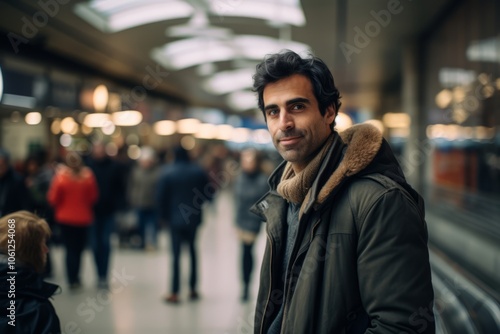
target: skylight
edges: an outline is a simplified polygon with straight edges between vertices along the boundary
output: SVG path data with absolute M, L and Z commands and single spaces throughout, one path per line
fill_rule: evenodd
M 123 1 L 113 0 L 94 0 L 89 3 L 82 3 L 76 4 L 74 10 L 76 14 L 98 29 L 102 31 L 111 33 L 151 23 L 181 18 L 186 18 L 191 16 L 195 9 L 187 2 L 180 0 L 169 0 L 165 1 L 151 0 L 127 0 Z
M 206 10 L 207 14 L 219 17 L 222 22 L 224 17 L 245 17 L 266 20 L 271 24 L 277 26 L 287 25 L 304 26 L 306 22 L 304 14 L 299 0 L 279 0 L 227 1 L 199 0 L 200 4 L 195 7 L 194 2 L 183 0 L 92 0 L 87 2 L 76 4 L 74 8 L 75 13 L 99 30 L 106 32 L 115 32 L 150 23 L 190 17 L 197 10 Z
M 308 45 L 292 41 L 283 41 L 269 37 L 253 35 L 240 35 L 228 40 L 223 40 L 212 38 L 191 38 L 173 42 L 166 44 L 162 47 L 153 49 L 151 56 L 154 60 L 166 68 L 176 70 L 187 68 L 209 62 L 217 62 L 233 60 L 238 58 L 260 60 L 267 54 L 278 52 L 283 49 L 289 49 L 299 53 L 309 50 Z
M 205 89 L 209 92 L 213 94 L 226 94 L 234 91 L 251 88 L 253 83 L 252 77 L 255 72 L 255 68 L 246 68 L 237 70 L 220 72 L 215 74 L 210 78 L 206 80 L 203 85 Z

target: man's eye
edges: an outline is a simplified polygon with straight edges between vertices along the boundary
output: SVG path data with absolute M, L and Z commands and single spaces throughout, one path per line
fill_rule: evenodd
M 270 116 L 274 116 L 278 114 L 278 110 L 274 109 L 270 109 L 268 112 L 269 117 Z
M 306 107 L 302 104 L 296 104 L 292 106 L 292 110 L 301 110 L 305 108 Z

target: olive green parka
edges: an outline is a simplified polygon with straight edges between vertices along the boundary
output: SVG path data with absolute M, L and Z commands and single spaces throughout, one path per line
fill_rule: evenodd
M 271 190 L 252 207 L 252 211 L 266 221 L 267 243 L 262 265 L 254 328 L 254 333 L 265 333 L 284 302 L 284 309 L 281 333 L 434 333 L 433 297 L 423 200 L 406 182 L 401 169 L 388 144 L 373 126 L 359 124 L 339 134 L 334 133 L 334 142 L 323 160 L 316 178 L 301 206 L 299 218 L 299 229 L 286 273 L 282 273 L 283 254 L 286 246 L 287 230 L 286 218 L 288 202 L 276 192 L 286 161 L 278 167 L 269 179 Z

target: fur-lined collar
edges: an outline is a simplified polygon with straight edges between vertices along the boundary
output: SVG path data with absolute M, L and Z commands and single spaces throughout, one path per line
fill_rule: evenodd
M 299 213 L 299 217 L 311 210 L 309 209 L 319 207 L 345 179 L 360 172 L 371 163 L 379 150 L 381 146 L 383 138 L 381 132 L 373 126 L 368 124 L 358 124 L 338 134 L 339 137 L 330 148 L 321 165 L 312 186 L 309 190 L 302 204 Z
M 322 162 L 312 186 L 309 190 L 301 206 L 299 214 L 301 216 L 312 208 L 316 208 L 322 204 L 336 189 L 345 179 L 362 171 L 372 162 L 379 151 L 383 141 L 382 133 L 372 125 L 366 124 L 358 124 L 340 133 L 334 133 L 335 138 L 333 143 Z M 284 160 L 270 176 L 269 183 L 271 190 L 267 195 L 273 194 L 281 197 L 276 190 L 288 162 Z M 251 211 L 265 219 L 265 215 L 262 210 L 266 210 L 264 202 L 259 202 L 252 207 Z
M 340 133 L 339 134 L 342 140 L 347 146 L 342 160 L 325 185 L 321 188 L 316 200 L 317 203 L 321 204 L 336 186 L 337 186 L 346 178 L 360 172 L 370 164 L 381 147 L 382 139 L 382 133 L 376 128 L 369 124 L 358 124 Z M 330 163 L 328 160 L 323 163 Z

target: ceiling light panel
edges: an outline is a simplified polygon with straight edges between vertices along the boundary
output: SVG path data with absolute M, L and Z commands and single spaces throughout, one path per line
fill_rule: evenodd
M 243 111 L 251 109 L 255 109 L 257 106 L 257 99 L 255 93 L 251 91 L 239 91 L 231 93 L 227 97 L 226 102 L 233 110 L 238 111 Z
M 215 15 L 222 17 L 226 16 L 247 17 L 267 20 L 274 25 L 279 25 L 288 24 L 298 26 L 304 26 L 306 22 L 304 14 L 299 0 L 281 0 L 271 1 L 267 0 L 253 1 L 214 1 L 204 0 L 209 3 L 211 12 Z
M 194 7 L 185 1 L 177 0 L 164 1 L 156 0 L 127 0 L 123 1 L 111 0 L 95 0 L 88 3 L 80 3 L 74 6 L 74 10 L 76 14 L 98 29 L 105 32 L 115 32 L 150 23 L 175 19 L 188 17 L 192 15 L 194 11 Z
M 252 87 L 253 83 L 252 77 L 255 72 L 255 69 L 251 68 L 238 69 L 240 70 L 226 71 L 217 73 L 210 78 L 206 80 L 203 85 L 205 89 L 209 92 L 213 94 L 226 94 L 235 91 L 240 90 L 247 89 Z
M 188 1 L 176 0 L 93 0 L 88 2 L 75 4 L 74 10 L 76 14 L 98 29 L 105 32 L 115 32 L 150 23 L 194 16 L 197 10 L 206 10 L 209 14 L 220 17 L 244 17 L 262 19 L 267 21 L 271 24 L 277 26 L 287 25 L 304 26 L 306 22 L 304 14 L 299 0 L 278 0 L 272 1 L 268 0 L 252 1 L 224 1 L 202 0 L 203 4 L 195 5 Z M 183 30 L 174 32 L 184 34 Z
M 227 61 L 236 57 L 236 51 L 228 41 L 206 38 L 191 38 L 169 43 L 160 48 L 153 49 L 151 56 L 153 59 L 167 68 L 177 70 L 187 68 L 205 63 Z
M 168 43 L 160 48 L 153 49 L 151 56 L 154 60 L 169 69 L 178 70 L 198 65 L 209 62 L 217 62 L 233 60 L 239 58 L 260 60 L 267 54 L 278 52 L 283 49 L 289 49 L 299 53 L 309 50 L 309 46 L 305 44 L 292 41 L 283 41 L 269 37 L 254 35 L 242 35 L 229 39 L 201 38 L 191 38 Z

